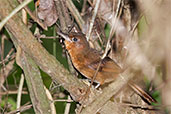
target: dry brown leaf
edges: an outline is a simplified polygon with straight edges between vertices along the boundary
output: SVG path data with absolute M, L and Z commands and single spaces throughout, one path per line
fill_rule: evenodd
M 46 26 L 51 26 L 52 25 L 56 22 L 58 18 L 56 9 L 55 2 L 52 0 L 40 0 L 40 2 L 38 10 L 38 17 L 44 21 L 44 24 L 48 25 Z

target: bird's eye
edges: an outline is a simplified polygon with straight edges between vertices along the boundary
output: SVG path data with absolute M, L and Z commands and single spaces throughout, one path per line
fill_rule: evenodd
M 73 36 L 72 41 L 74 41 L 74 42 L 78 41 L 78 39 L 74 37 Z

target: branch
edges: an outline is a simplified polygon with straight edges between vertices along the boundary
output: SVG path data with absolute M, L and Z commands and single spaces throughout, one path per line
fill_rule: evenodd
M 87 41 L 91 40 L 90 39 L 91 34 L 93 27 L 94 23 L 98 10 L 100 4 L 100 0 L 96 0 L 96 4 L 93 12 L 92 18 L 90 22 L 88 33 L 86 36 L 87 37 Z
M 22 3 L 16 8 L 7 16 L 1 21 L 0 26 L 0 31 L 2 28 L 10 18 L 14 15 L 25 6 L 31 2 L 33 0 L 26 0 Z
M 80 28 L 82 29 L 84 27 L 82 27 L 85 22 L 84 21 L 81 16 L 79 12 L 73 3 L 72 0 L 66 0 L 66 4 L 69 9 L 73 15 Z
M 11 38 L 13 42 L 18 44 L 34 61 L 41 69 L 49 75 L 52 79 L 60 84 L 68 91 L 69 91 L 74 100 L 78 101 L 80 97 L 86 90 L 87 86 L 69 73 L 56 59 L 56 58 L 48 53 L 44 48 L 36 39 L 28 28 L 22 22 L 21 18 L 19 15 L 15 15 L 6 23 L 5 27 L 11 32 L 14 37 L 12 38 Z M 7 16 L 13 9 L 12 7 L 7 0 L 0 0 L 1 4 L 0 11 L 0 17 L 1 19 Z
M 95 114 L 109 101 L 112 96 L 116 95 L 116 93 L 118 93 L 121 88 L 125 87 L 123 86 L 127 84 L 129 80 L 133 78 L 133 74 L 131 74 L 127 69 L 124 73 L 120 74 L 120 75 L 115 81 L 110 84 L 109 85 L 108 87 L 104 88 L 102 94 L 98 95 L 100 96 L 95 97 L 99 99 L 95 99 L 92 103 L 87 106 L 82 110 L 81 114 L 87 114 L 92 113 L 90 114 Z
M 36 113 L 37 114 L 44 114 L 42 113 L 50 114 L 52 112 L 50 108 L 50 100 L 48 100 L 48 99 L 45 92 L 42 78 L 41 77 L 40 71 L 38 67 L 34 62 L 27 54 L 23 52 L 19 46 L 17 49 L 17 53 L 16 60 L 17 64 L 23 69 L 25 76 L 27 84 L 29 90 L 30 96 L 34 109 L 34 110 Z

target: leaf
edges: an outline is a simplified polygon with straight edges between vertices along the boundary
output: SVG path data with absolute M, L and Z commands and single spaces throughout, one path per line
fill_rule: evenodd
M 40 0 L 40 2 L 38 10 L 38 17 L 43 20 L 44 20 L 44 24 L 48 25 L 46 26 L 51 26 L 52 25 L 57 21 L 58 17 L 55 4 L 53 0 Z

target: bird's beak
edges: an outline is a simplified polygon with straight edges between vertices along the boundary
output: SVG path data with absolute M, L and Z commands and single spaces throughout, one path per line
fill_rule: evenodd
M 68 35 L 65 34 L 61 32 L 57 32 L 58 36 L 59 35 L 66 40 L 71 42 L 71 41 Z

